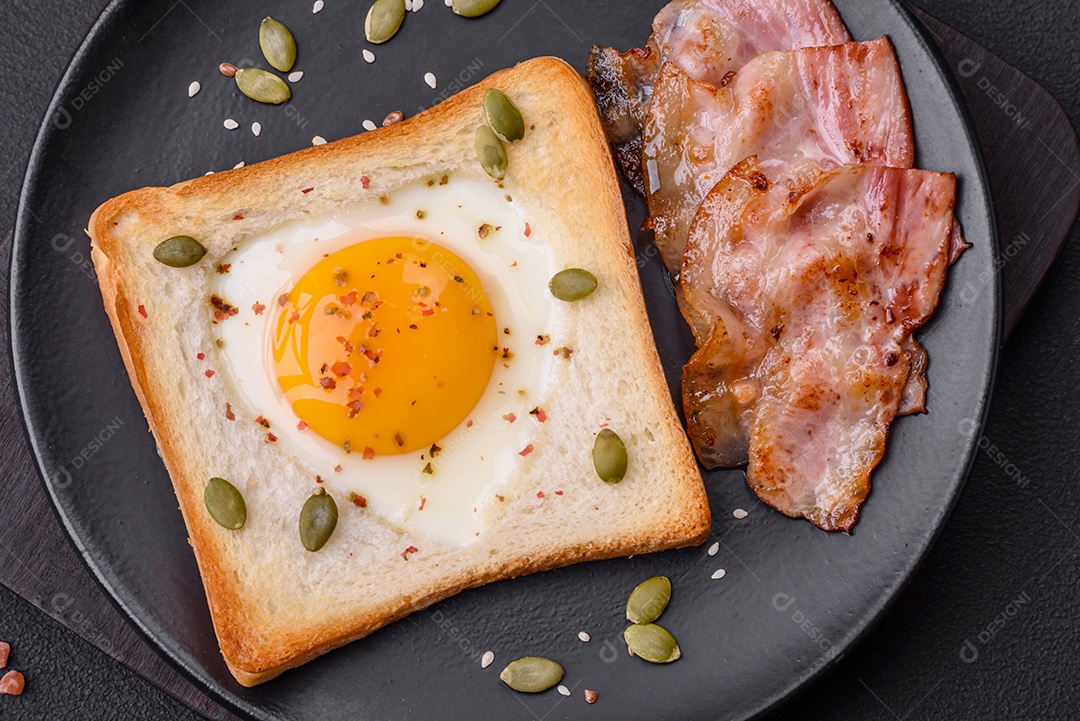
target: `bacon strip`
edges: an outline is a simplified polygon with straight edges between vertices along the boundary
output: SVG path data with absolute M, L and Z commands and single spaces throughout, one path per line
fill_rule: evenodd
M 644 195 L 641 160 L 642 130 L 657 75 L 665 62 L 672 62 L 694 80 L 720 85 L 729 73 L 739 70 L 752 58 L 762 52 L 842 44 L 852 39 L 830 0 L 675 0 L 662 9 L 654 20 L 652 33 L 645 47 L 621 52 L 613 48 L 593 46 L 588 65 L 588 78 L 594 90 L 602 119 L 618 163 L 633 186 Z
M 908 169 L 915 161 L 911 116 L 899 68 L 890 42 L 883 37 L 875 41 L 763 54 L 748 63 L 721 88 L 694 79 L 674 63 L 665 63 L 657 80 L 644 131 L 645 187 L 658 248 L 673 275 L 679 272 L 691 220 L 703 199 L 734 165 L 748 157 L 757 155 L 762 174 L 774 183 L 790 177 L 812 176 L 823 169 L 870 162 Z
M 937 304 L 959 235 L 954 226 L 955 176 L 924 171 L 870 166 L 841 167 L 806 179 L 761 184 L 764 167 L 752 157 L 731 171 L 706 197 L 690 231 L 682 282 L 687 299 L 693 298 L 700 319 L 717 312 L 708 339 L 684 370 L 684 401 L 692 439 L 702 462 L 709 467 L 748 462 L 748 482 L 762 500 L 788 516 L 805 518 L 824 530 L 851 530 L 870 488 L 870 474 L 882 457 L 890 424 L 899 413 L 922 406 L 926 354 L 910 335 L 929 318 Z

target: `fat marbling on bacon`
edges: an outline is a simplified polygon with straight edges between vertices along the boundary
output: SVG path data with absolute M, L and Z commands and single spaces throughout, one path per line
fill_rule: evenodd
M 851 531 L 870 488 L 870 474 L 882 457 L 890 424 L 910 403 L 922 404 L 919 387 L 927 357 L 911 336 L 932 315 L 942 291 L 948 267 L 964 246 L 953 217 L 956 184 L 954 175 L 878 166 L 848 166 L 798 179 L 772 183 L 754 157 L 734 168 L 707 196 L 693 222 L 681 274 L 686 304 L 702 317 L 714 317 L 711 333 L 684 370 L 684 402 L 694 445 L 705 466 L 747 463 L 747 481 L 760 499 L 787 516 L 804 518 L 825 530 Z
M 693 79 L 719 86 L 727 74 L 740 70 L 750 59 L 763 52 L 847 43 L 851 38 L 830 0 L 676 0 L 663 7 L 654 20 L 652 33 L 645 47 L 622 52 L 610 47 L 593 46 L 588 63 L 588 78 L 594 90 L 604 126 L 618 162 L 627 178 L 639 193 L 644 194 L 641 159 L 643 126 L 656 79 L 664 63 L 671 62 Z
M 781 52 L 767 52 L 752 60 L 719 87 L 692 78 L 673 63 L 666 63 L 658 77 L 644 130 L 645 189 L 657 245 L 672 275 L 679 273 L 689 225 L 702 200 L 733 166 L 747 157 L 756 155 L 765 175 L 775 182 L 838 166 L 867 163 L 906 168 L 914 163 L 914 146 L 910 112 L 899 67 L 889 40 L 882 38 L 874 41 Z

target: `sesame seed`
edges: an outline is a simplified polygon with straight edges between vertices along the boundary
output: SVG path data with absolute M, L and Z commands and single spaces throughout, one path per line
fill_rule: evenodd
M 726 575 L 726 571 L 723 569 L 718 569 L 711 576 L 712 580 L 720 580 Z
M 363 121 L 362 125 L 365 130 L 371 131 L 377 128 L 376 124 L 372 121 L 368 119 Z
M 374 62 L 376 58 L 374 54 L 371 50 L 365 48 L 362 52 L 363 59 L 369 64 Z
M 236 130 L 239 126 L 238 122 L 231 118 L 227 118 L 223 124 L 226 129 L 231 130 Z
M 412 0 L 412 12 L 416 12 L 420 10 L 424 4 L 424 0 Z
M 304 71 L 294 71 L 288 75 L 288 80 L 292 83 L 296 83 L 300 81 L 304 76 Z
M 189 98 L 193 97 L 200 92 L 201 88 L 201 84 L 197 81 L 193 81 L 189 86 L 188 90 L 188 94 Z
M 327 141 L 321 136 L 315 135 L 312 140 L 312 146 L 318 146 L 325 145 Z
M 430 88 L 435 89 L 437 86 L 437 80 L 435 75 L 431 72 L 427 72 L 424 76 L 424 81 Z
M 258 122 L 253 122 L 251 128 L 251 133 L 256 137 L 260 137 L 262 130 L 262 125 Z
M 571 691 L 564 685 L 560 684 L 557 688 L 558 692 L 563 696 L 567 697 L 571 696 Z
M 711 557 L 717 555 L 718 551 L 719 551 L 720 545 L 719 541 L 712 544 L 708 550 L 708 555 Z
M 733 511 L 733 517 L 740 520 L 745 518 L 748 516 L 748 512 L 741 508 L 738 508 Z
M 482 658 L 481 663 L 481 667 L 485 669 L 489 667 L 494 661 L 495 656 L 493 652 L 489 650 L 490 651 L 485 652 Z
M 240 161 L 239 163 L 235 165 L 233 169 L 239 169 L 244 167 L 246 163 L 244 162 L 246 161 Z
M 316 0 L 313 6 L 312 13 L 316 14 L 323 10 L 324 6 L 324 0 Z
M 406 11 L 411 11 L 412 9 L 412 0 L 405 0 L 405 7 Z
M 453 1 L 454 0 L 444 0 L 444 4 L 448 7 L 452 7 Z
M 578 632 L 578 637 L 582 642 L 587 643 L 591 641 L 591 635 L 584 631 Z

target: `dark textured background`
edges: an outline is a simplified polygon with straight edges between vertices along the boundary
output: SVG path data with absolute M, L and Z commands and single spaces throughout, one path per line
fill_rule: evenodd
M 875 632 L 830 674 L 792 703 L 782 719 L 1080 719 L 1080 660 L 1074 650 L 1080 643 L 1080 486 L 1080 436 L 1074 419 L 1080 412 L 1075 354 L 1080 344 L 1080 247 L 1075 232 L 1004 352 L 983 452 L 952 518 L 922 570 Z M 0 587 L 0 638 L 14 645 L 12 664 L 27 673 L 28 691 L 19 699 L 0 697 L 0 719 L 196 719 L 188 711 L 9 592 Z M 0 109 L 0 237 L 11 226 L 30 145 L 56 83 L 101 6 L 101 0 L 0 0 L 3 99 Z M 1001 0 L 920 0 L 920 5 L 976 39 L 1038 80 L 1061 100 L 1075 123 L 1080 125 L 1080 3 L 1076 0 L 1021 2 Z M 960 656 L 966 641 L 978 650 L 978 658 Z

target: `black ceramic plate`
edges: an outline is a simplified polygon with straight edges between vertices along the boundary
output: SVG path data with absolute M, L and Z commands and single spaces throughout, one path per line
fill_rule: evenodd
M 583 70 L 590 43 L 639 46 L 661 1 L 506 0 L 490 15 L 474 22 L 455 17 L 439 0 L 428 0 L 370 65 L 361 58 L 364 2 L 329 0 L 318 15 L 305 0 L 114 1 L 103 14 L 62 82 L 33 154 L 18 220 L 12 272 L 13 344 L 19 387 L 30 437 L 49 491 L 72 538 L 110 594 L 161 651 L 227 704 L 260 719 L 570 719 L 745 719 L 775 706 L 836 660 L 878 617 L 911 576 L 939 531 L 965 478 L 987 404 L 998 343 L 999 305 L 994 226 L 981 164 L 964 112 L 945 72 L 906 10 L 892 0 L 837 0 L 844 18 L 859 39 L 890 35 L 901 59 L 915 114 L 920 166 L 957 172 L 961 179 L 960 217 L 974 246 L 956 266 L 941 308 L 921 337 L 931 356 L 930 415 L 899 420 L 855 535 L 829 535 L 757 504 L 740 471 L 708 474 L 715 536 L 702 548 L 589 564 L 491 585 L 448 600 L 253 690 L 234 683 L 219 655 L 199 577 L 172 490 L 125 372 L 100 301 L 83 229 L 97 204 L 132 187 L 166 184 L 307 147 L 313 136 L 345 137 L 398 108 L 411 115 L 498 69 L 537 55 L 558 55 Z M 286 23 L 299 39 L 302 79 L 287 107 L 262 107 L 243 98 L 216 70 L 218 62 L 258 60 L 257 24 L 268 12 Z M 629 657 L 621 641 L 624 599 L 636 582 L 656 574 L 671 576 L 676 592 L 662 622 L 680 638 L 683 659 L 659 668 Z M 672 384 L 692 347 L 647 236 L 634 237 L 660 353 Z M 573 697 L 514 695 L 497 680 L 502 663 L 526 654 L 545 654 L 563 662 Z M 639 227 L 645 209 L 628 193 L 630 226 Z M 586 709 L 582 691 L 599 690 L 600 702 Z M 497 663 L 483 671 L 478 660 L 490 648 Z M 427 70 L 439 77 L 435 91 L 423 82 Z M 189 100 L 188 85 L 197 79 L 203 91 Z M 222 128 L 227 116 L 242 123 L 237 131 Z M 263 125 L 261 138 L 247 130 L 254 120 Z M 576 636 L 583 629 L 593 638 L 585 645 Z

